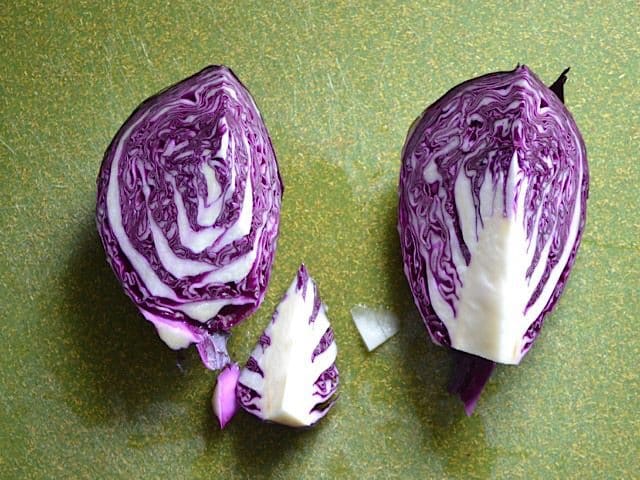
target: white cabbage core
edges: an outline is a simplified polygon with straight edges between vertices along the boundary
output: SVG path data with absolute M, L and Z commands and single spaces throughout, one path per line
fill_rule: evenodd
M 322 400 L 316 393 L 315 382 L 323 372 L 334 364 L 337 353 L 337 347 L 334 340 L 327 349 L 312 359 L 313 353 L 330 325 L 323 304 L 313 322 L 309 321 L 312 315 L 316 293 L 312 280 L 308 277 L 305 288 L 306 296 L 302 295 L 303 289 L 298 289 L 295 280 L 279 305 L 273 320 L 263 334 L 270 338 L 270 345 L 265 348 L 258 345 L 252 354 L 265 376 L 244 368 L 241 373 L 239 382 L 260 393 L 261 397 L 256 403 L 260 410 L 259 416 L 263 419 L 294 427 L 309 426 L 319 419 L 323 414 L 313 409 Z
M 470 195 L 469 179 L 464 175 L 458 175 L 455 188 L 455 197 L 464 240 L 469 250 L 471 261 L 467 266 L 460 254 L 454 251 L 454 260 L 462 285 L 458 290 L 458 298 L 452 308 L 440 294 L 430 267 L 427 274 L 432 307 L 447 328 L 453 348 L 501 363 L 516 364 L 521 360 L 526 340 L 525 334 L 530 325 L 536 320 L 549 300 L 571 252 L 571 248 L 564 250 L 537 300 L 527 309 L 527 304 L 540 280 L 548 261 L 549 242 L 544 246 L 541 257 L 531 276 L 527 278 L 526 272 L 533 258 L 537 233 L 528 240 L 524 228 L 524 193 L 526 189 L 526 177 L 518 167 L 518 156 L 514 153 L 506 184 L 506 209 L 505 197 L 500 189 L 495 190 L 489 187 L 491 183 L 488 178 L 480 192 L 482 223 L 477 225 L 473 199 Z M 577 202 L 572 214 L 567 244 L 574 244 L 577 235 L 580 221 L 580 206 Z

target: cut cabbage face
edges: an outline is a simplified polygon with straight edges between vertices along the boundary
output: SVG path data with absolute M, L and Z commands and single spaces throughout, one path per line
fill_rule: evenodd
M 263 301 L 275 253 L 283 188 L 273 147 L 260 113 L 249 92 L 228 67 L 211 66 L 148 99 L 139 106 L 119 130 L 106 152 L 99 172 L 96 217 L 98 230 L 110 265 L 125 291 L 146 319 L 155 326 L 161 339 L 172 349 L 181 349 L 195 342 L 205 366 L 214 370 L 229 362 L 225 343 L 230 329 L 253 313 Z
M 427 109 L 411 128 L 404 147 L 400 186 L 399 226 L 405 271 L 417 305 L 434 342 L 499 363 L 517 364 L 530 348 L 541 327 L 545 314 L 552 309 L 564 286 L 584 229 L 588 188 L 588 170 L 584 143 L 576 124 L 556 91 L 548 88 L 524 65 L 512 71 L 485 75 L 456 86 Z
M 585 224 L 589 177 L 585 145 L 575 122 L 564 104 L 563 88 L 568 68 L 548 89 L 527 66 L 518 66 L 514 71 L 493 73 L 469 80 L 453 88 L 425 110 L 410 128 L 403 150 L 399 189 L 398 226 L 405 272 L 416 304 L 433 342 L 458 350 L 450 392 L 459 395 L 468 414 L 472 412 L 483 388 L 494 370 L 495 362 L 517 365 L 532 346 L 540 331 L 546 315 L 553 309 L 565 286 L 576 256 Z

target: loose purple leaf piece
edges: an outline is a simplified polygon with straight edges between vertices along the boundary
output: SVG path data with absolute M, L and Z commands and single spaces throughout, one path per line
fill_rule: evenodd
M 493 73 L 470 80 L 455 87 L 429 107 L 412 125 L 403 148 L 399 190 L 399 229 L 405 272 L 417 306 L 433 342 L 474 356 L 457 362 L 459 369 L 451 389 L 464 401 L 467 413 L 471 413 L 483 387 L 493 370 L 493 363 L 518 364 L 531 347 L 541 328 L 545 317 L 554 307 L 565 285 L 576 255 L 585 223 L 589 176 L 585 145 L 573 118 L 562 102 L 566 70 L 550 89 L 546 87 L 527 66 L 518 66 L 514 71 Z
M 214 413 L 218 419 L 220 424 L 220 428 L 223 430 L 228 423 L 236 413 L 238 405 L 236 394 L 236 387 L 240 373 L 239 366 L 235 363 L 229 363 L 221 371 L 218 376 L 212 399 L 212 406 Z
M 240 404 L 245 410 L 261 419 L 294 427 L 305 427 L 313 425 L 325 415 L 335 402 L 339 379 L 338 371 L 335 365 L 337 349 L 332 330 L 315 283 L 303 265 L 276 310 L 271 321 L 262 335 L 240 375 L 237 387 L 237 393 Z
M 221 66 L 211 66 L 148 99 L 138 107 L 120 129 L 106 151 L 97 182 L 97 227 L 110 265 L 125 291 L 148 321 L 154 324 L 161 339 L 171 348 L 178 350 L 196 342 L 204 364 L 211 369 L 222 368 L 229 360 L 226 350 L 226 339 L 231 328 L 248 317 L 263 301 L 276 248 L 282 190 L 276 157 L 265 125 L 250 93 L 230 70 Z

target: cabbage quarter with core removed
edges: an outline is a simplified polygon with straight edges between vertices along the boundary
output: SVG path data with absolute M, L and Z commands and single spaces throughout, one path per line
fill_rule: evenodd
M 253 313 L 263 301 L 275 253 L 283 188 L 270 138 L 254 100 L 232 71 L 222 66 L 211 66 L 148 99 L 138 107 L 120 129 L 106 151 L 97 180 L 97 227 L 110 265 L 125 291 L 146 319 L 153 323 L 162 339 L 170 348 L 179 349 L 195 343 L 206 367 L 217 370 L 229 362 L 226 341 L 230 329 Z

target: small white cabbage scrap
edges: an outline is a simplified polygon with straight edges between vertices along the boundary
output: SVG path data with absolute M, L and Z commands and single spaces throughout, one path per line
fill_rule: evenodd
M 391 311 L 384 309 L 372 309 L 362 305 L 356 305 L 351 310 L 351 314 L 354 322 L 368 350 L 372 351 L 385 342 L 399 331 L 400 326 L 400 322 L 397 316 Z

